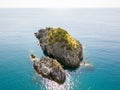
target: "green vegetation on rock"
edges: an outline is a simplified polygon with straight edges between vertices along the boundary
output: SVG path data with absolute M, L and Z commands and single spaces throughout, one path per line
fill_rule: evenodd
M 79 42 L 70 35 L 67 33 L 68 32 L 61 28 L 50 28 L 50 32 L 49 30 L 47 37 L 49 46 L 50 45 L 51 45 L 57 42 L 64 42 L 64 45 L 61 46 L 63 47 L 67 46 L 65 47 L 69 50 L 76 49 L 78 47 L 79 43 Z

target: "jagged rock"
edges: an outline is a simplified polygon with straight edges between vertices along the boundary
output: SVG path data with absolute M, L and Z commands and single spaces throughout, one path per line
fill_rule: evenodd
M 47 57 L 42 57 L 39 61 L 35 60 L 34 59 L 34 63 L 33 66 L 37 73 L 42 75 L 42 76 L 55 81 L 60 84 L 63 84 L 66 78 L 65 72 L 61 65 L 59 63 L 56 59 L 54 59 Z
M 78 41 L 69 34 L 64 29 L 58 28 L 48 28 L 44 29 L 41 29 L 36 33 L 35 34 L 36 37 L 39 41 L 41 47 L 45 55 L 56 59 L 63 65 L 68 68 L 74 68 L 79 66 L 80 62 L 80 60 L 81 62 L 83 57 L 82 54 L 82 46 L 79 41 Z

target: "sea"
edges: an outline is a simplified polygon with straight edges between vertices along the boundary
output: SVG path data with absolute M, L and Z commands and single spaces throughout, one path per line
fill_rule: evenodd
M 50 8 L 52 9 L 46 8 L 1 8 L 0 11 L 0 90 L 120 90 L 120 8 L 78 8 L 74 9 L 60 8 Z M 34 33 L 38 31 L 38 30 L 42 28 L 46 28 L 47 27 L 53 27 L 55 28 L 60 27 L 64 29 L 81 43 L 83 47 L 83 60 L 90 64 L 87 66 L 81 66 L 74 70 L 65 70 L 67 78 L 64 84 L 60 85 L 55 82 L 42 77 L 35 72 L 33 68 L 33 64 L 29 57 L 30 54 L 35 54 L 39 58 L 44 56 L 42 49 L 37 44 L 37 40 L 35 37 Z

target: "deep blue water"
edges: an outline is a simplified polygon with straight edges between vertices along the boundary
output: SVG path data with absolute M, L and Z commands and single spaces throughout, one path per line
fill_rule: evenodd
M 120 90 L 120 8 L 116 9 L 109 9 L 0 9 L 0 90 L 55 90 L 110 90 Z M 32 62 L 29 59 L 29 54 L 34 53 L 39 57 L 43 56 L 41 48 L 37 46 L 36 41 L 38 40 L 34 36 L 34 34 L 38 29 L 48 27 L 50 26 L 53 27 L 61 27 L 65 29 L 72 35 L 82 43 L 84 47 L 84 60 L 88 62 L 93 66 L 89 67 L 81 67 L 76 70 L 72 71 L 66 71 L 67 75 L 67 79 L 64 85 L 59 85 L 54 82 L 47 79 L 42 78 L 36 74 L 32 66 Z

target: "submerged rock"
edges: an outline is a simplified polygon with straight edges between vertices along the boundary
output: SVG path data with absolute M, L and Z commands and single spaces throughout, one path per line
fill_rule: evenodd
M 60 84 L 63 84 L 66 78 L 65 72 L 61 65 L 59 63 L 56 59 L 54 59 L 47 57 L 42 57 L 39 61 L 35 60 L 34 59 L 34 63 L 33 66 L 37 73 L 42 75 L 42 76 L 55 81 Z
M 82 46 L 79 41 L 78 41 L 69 34 L 64 29 L 58 28 L 47 28 L 45 29 L 41 29 L 36 33 L 35 34 L 36 37 L 39 41 L 41 47 L 45 55 L 56 59 L 63 65 L 68 68 L 74 68 L 79 66 L 80 62 L 82 59 L 83 58 L 82 53 Z

